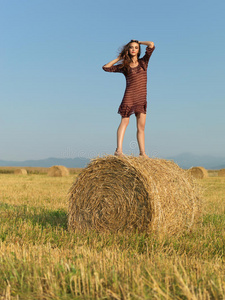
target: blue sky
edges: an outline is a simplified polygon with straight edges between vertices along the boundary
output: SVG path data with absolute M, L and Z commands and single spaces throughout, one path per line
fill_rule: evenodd
M 148 106 L 145 132 L 146 136 L 146 152 L 151 156 L 165 157 L 185 152 L 204 155 L 224 156 L 225 150 L 225 87 L 225 57 L 224 53 L 225 39 L 224 1 L 168 1 L 164 0 L 154 1 L 141 1 L 39 0 L 0 0 L 0 134 L 1 138 L 0 151 L 0 160 L 15 160 L 38 159 L 50 157 L 94 157 L 98 155 L 113 154 L 116 146 L 116 131 L 120 121 L 120 116 L 117 111 L 123 96 L 125 87 L 125 77 L 121 74 L 107 73 L 102 70 L 102 65 L 117 57 L 118 49 L 132 39 L 154 41 L 156 48 L 150 60 L 148 71 Z M 136 119 L 132 114 L 125 136 L 123 149 L 126 154 L 138 154 L 136 139 Z M 142 46 L 142 56 L 146 47 Z

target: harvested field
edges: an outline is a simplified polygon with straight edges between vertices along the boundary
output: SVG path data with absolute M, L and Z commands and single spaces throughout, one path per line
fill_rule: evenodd
M 0 231 L 0 299 L 30 299 L 34 300 L 47 299 L 128 299 L 206 299 L 225 299 L 225 254 L 224 244 L 225 234 L 225 177 L 209 177 L 197 181 L 203 188 L 203 201 L 202 216 L 199 223 L 189 234 L 166 236 L 161 237 L 157 234 L 134 233 L 129 235 L 125 233 L 98 233 L 94 231 L 89 231 L 85 233 L 69 231 L 67 227 L 67 194 L 77 175 L 72 175 L 65 177 L 50 177 L 46 174 L 23 176 L 12 174 L 0 174 L 0 218 L 1 222 Z
M 10 167 L 5 166 L 0 166 L 0 174 L 13 174 L 16 169 L 21 168 L 26 169 L 28 174 L 41 174 L 43 175 L 48 173 L 49 168 L 45 167 L 25 167 L 27 166 L 21 167 L 14 167 L 10 166 Z M 72 174 L 79 174 L 83 168 L 68 168 L 71 175 Z
M 208 172 L 208 176 L 211 177 L 217 177 L 218 175 L 219 170 L 207 170 Z

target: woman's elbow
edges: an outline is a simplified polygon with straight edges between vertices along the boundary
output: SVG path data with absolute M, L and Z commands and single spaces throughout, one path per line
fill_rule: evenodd
M 153 48 L 154 46 L 154 42 L 150 42 L 149 45 L 150 48 Z

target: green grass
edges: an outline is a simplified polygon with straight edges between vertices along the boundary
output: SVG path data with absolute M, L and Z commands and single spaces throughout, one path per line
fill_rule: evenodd
M 11 174 L 0 174 L 0 218 L 1 222 L 0 231 L 0 299 L 225 299 L 225 273 L 224 269 L 225 235 L 225 178 L 213 177 L 207 178 L 201 181 L 204 191 L 203 213 L 201 222 L 191 233 L 178 236 L 158 236 L 133 233 L 129 235 L 121 234 L 100 234 L 93 232 L 82 234 L 78 232 L 72 233 L 67 230 L 67 193 L 74 179 L 71 175 L 66 178 L 52 178 L 45 175 L 33 175 L 23 176 Z

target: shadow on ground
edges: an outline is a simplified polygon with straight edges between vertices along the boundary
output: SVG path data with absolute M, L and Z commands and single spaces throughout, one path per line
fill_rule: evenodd
M 20 206 L 15 205 L 11 205 L 4 203 L 0 202 L 0 218 L 7 218 L 14 219 L 16 222 L 18 219 L 22 219 L 24 221 L 29 221 L 34 225 L 38 224 L 42 226 L 43 227 L 49 227 L 47 226 L 56 227 L 60 227 L 64 229 L 67 229 L 67 211 L 62 209 L 55 210 L 51 210 L 45 209 L 41 207 L 32 207 L 24 205 Z

